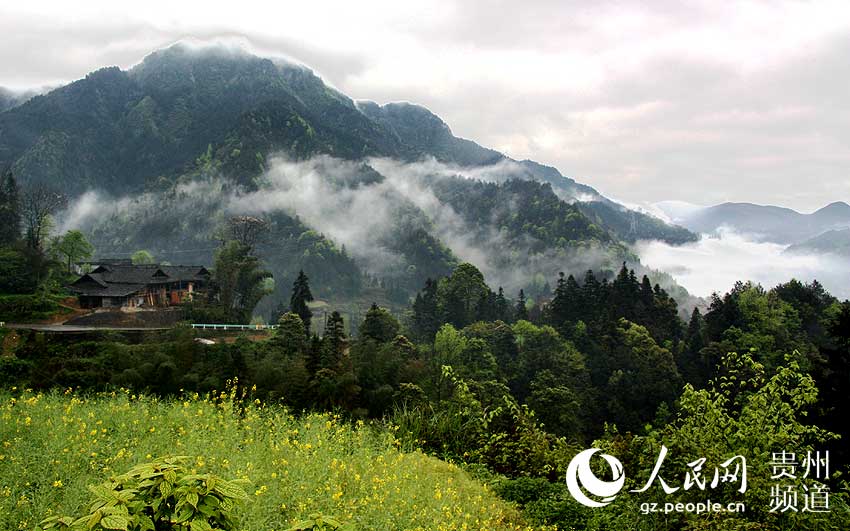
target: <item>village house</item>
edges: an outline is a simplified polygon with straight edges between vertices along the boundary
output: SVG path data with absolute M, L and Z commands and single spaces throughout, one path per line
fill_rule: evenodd
M 207 289 L 211 274 L 204 266 L 160 265 L 156 264 L 136 265 L 127 260 L 105 260 L 91 264 L 94 268 L 70 285 L 69 289 L 78 296 L 81 308 L 153 308 L 177 305 L 189 300 L 198 292 Z

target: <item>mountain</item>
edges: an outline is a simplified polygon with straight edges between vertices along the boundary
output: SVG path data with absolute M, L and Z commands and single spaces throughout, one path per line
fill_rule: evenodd
M 713 233 L 722 227 L 728 227 L 738 232 L 750 235 L 761 241 L 767 241 L 788 244 L 801 242 L 829 230 L 850 227 L 850 205 L 843 202 L 835 202 L 811 214 L 803 214 L 788 208 L 758 205 L 749 203 L 725 203 L 695 211 L 677 220 L 688 229 L 701 233 Z
M 115 67 L 103 68 L 75 82 L 0 112 L 0 168 L 10 166 L 23 182 L 48 182 L 75 195 L 94 188 L 113 193 L 133 193 L 149 188 L 164 179 L 172 181 L 196 168 L 199 157 L 214 162 L 214 170 L 241 185 L 255 188 L 257 179 L 266 169 L 266 160 L 270 153 L 282 152 L 301 160 L 319 153 L 348 159 L 378 156 L 410 161 L 428 157 L 462 167 L 505 165 L 501 180 L 523 179 L 547 181 L 562 199 L 592 199 L 615 206 L 594 189 L 563 176 L 556 169 L 527 160 L 519 162 L 469 140 L 455 137 L 445 122 L 422 106 L 403 103 L 378 104 L 366 101 L 355 102 L 329 86 L 305 66 L 253 56 L 242 50 L 214 46 L 200 50 L 180 43 L 148 55 L 141 63 L 125 72 Z M 672 230 L 671 239 L 679 240 L 681 229 Z M 617 208 L 612 217 L 621 217 Z
M 521 161 L 453 135 L 447 123 L 425 108 L 414 104 L 356 101 L 328 86 L 308 68 L 223 47 L 197 48 L 179 44 L 154 52 L 128 71 L 111 66 L 0 112 L 0 168 L 10 167 L 22 184 L 44 182 L 77 198 L 77 206 L 60 221 L 63 227 L 78 226 L 87 231 L 101 256 L 127 254 L 142 247 L 173 263 L 211 262 L 217 234 L 229 216 L 250 213 L 268 217 L 272 229 L 262 250 L 278 280 L 276 299 L 284 299 L 292 276 L 303 266 L 328 297 L 351 297 L 373 288 L 400 302 L 422 286 L 426 278 L 444 275 L 461 260 L 474 261 L 494 282 L 514 291 L 524 287 L 529 296 L 547 293 L 547 283 L 563 268 L 581 275 L 588 267 L 614 269 L 622 260 L 638 261 L 624 243 L 653 237 L 673 243 L 696 240 L 694 233 L 621 206 L 592 188 L 562 175 L 557 169 L 528 160 Z
M 850 228 L 837 230 L 829 230 L 819 235 L 788 247 L 784 252 L 788 254 L 833 254 L 845 257 L 850 258 Z

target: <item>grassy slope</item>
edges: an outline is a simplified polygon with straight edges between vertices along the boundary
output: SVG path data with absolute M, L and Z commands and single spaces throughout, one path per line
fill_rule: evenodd
M 253 483 L 251 504 L 240 511 L 242 529 L 256 531 L 285 529 L 300 518 L 316 512 L 354 523 L 358 529 L 480 529 L 497 530 L 524 529 L 515 510 L 455 466 L 417 452 L 403 453 L 390 432 L 345 424 L 329 414 L 316 414 L 297 419 L 275 406 L 249 403 L 241 420 L 231 395 L 214 400 L 196 396 L 174 401 L 132 396 L 125 392 L 86 397 L 72 393 L 40 395 L 11 392 L 0 391 L 0 529 L 32 529 L 41 519 L 52 514 L 77 514 L 90 498 L 85 486 L 99 482 L 136 464 L 167 455 L 192 456 L 198 472 L 214 472 L 228 479 L 247 478 Z

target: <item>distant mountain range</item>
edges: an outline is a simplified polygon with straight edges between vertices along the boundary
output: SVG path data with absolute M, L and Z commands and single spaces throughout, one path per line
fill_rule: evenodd
M 677 223 L 695 232 L 712 234 L 725 227 L 747 235 L 759 241 L 767 241 L 785 244 L 800 244 L 825 233 L 850 227 L 850 205 L 843 202 L 834 202 L 810 214 L 803 214 L 788 208 L 742 203 L 725 203 L 709 207 L 700 207 L 679 202 L 662 202 L 655 205 Z M 824 245 L 830 237 L 820 240 L 820 245 Z

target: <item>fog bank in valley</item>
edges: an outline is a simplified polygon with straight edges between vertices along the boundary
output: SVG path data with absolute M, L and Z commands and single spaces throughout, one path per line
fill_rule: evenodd
M 850 261 L 833 255 L 793 254 L 783 253 L 788 246 L 769 242 L 757 242 L 728 229 L 720 230 L 719 238 L 705 235 L 697 242 L 676 247 L 659 241 L 643 241 L 636 244 L 636 251 L 645 265 L 668 272 L 691 293 L 698 296 L 708 296 L 713 292 L 726 292 L 739 280 L 750 280 L 768 288 L 795 278 L 803 282 L 820 281 L 835 297 L 850 298 Z

